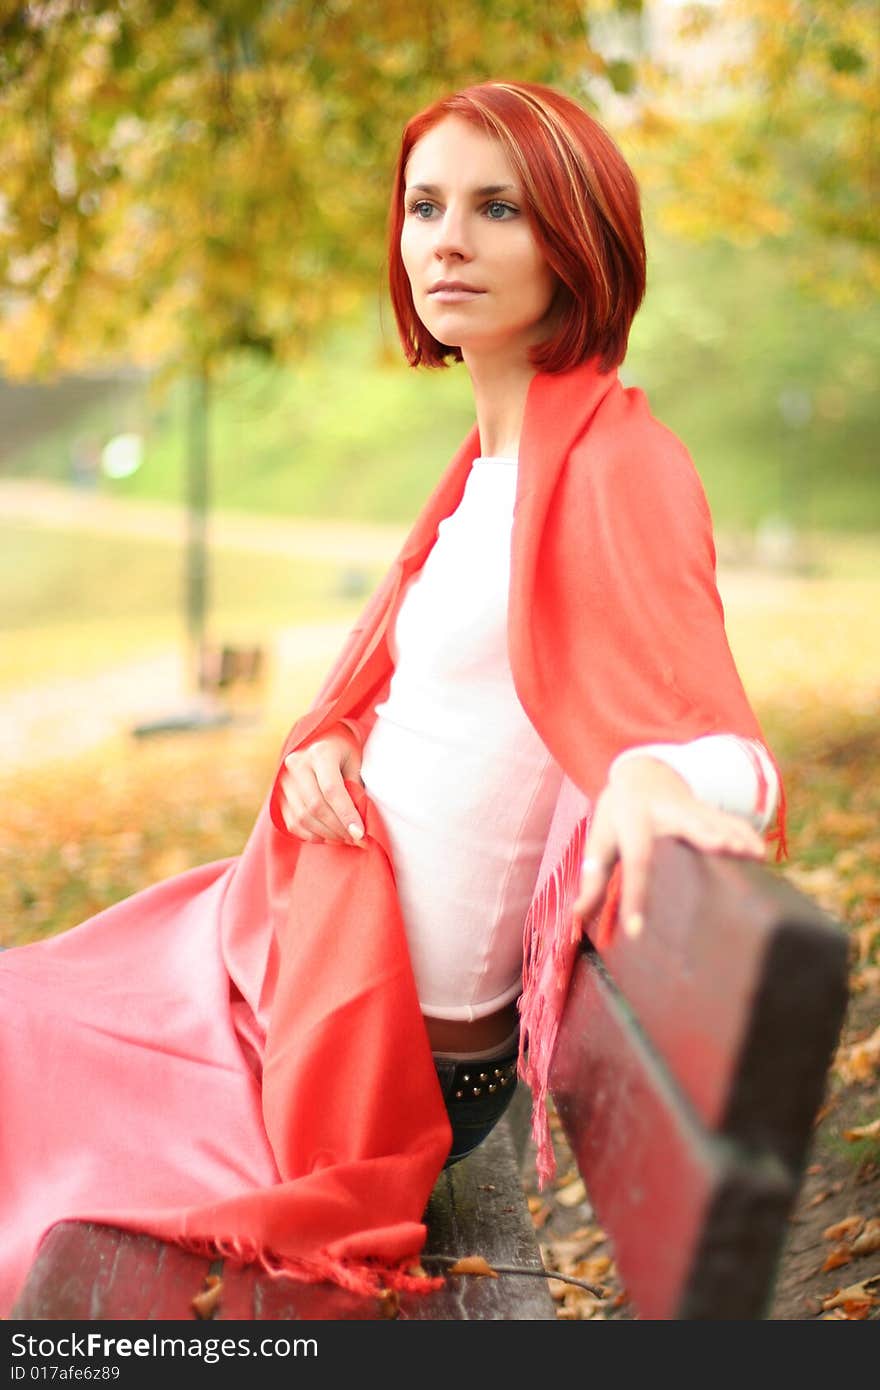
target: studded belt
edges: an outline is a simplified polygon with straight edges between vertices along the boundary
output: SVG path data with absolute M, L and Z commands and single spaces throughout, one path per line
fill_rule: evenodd
M 456 1063 L 448 1098 L 462 1101 L 475 1100 L 494 1094 L 503 1089 L 509 1089 L 516 1083 L 517 1067 L 517 1057 L 512 1060 L 497 1062 L 493 1059 L 481 1064 L 465 1061 Z

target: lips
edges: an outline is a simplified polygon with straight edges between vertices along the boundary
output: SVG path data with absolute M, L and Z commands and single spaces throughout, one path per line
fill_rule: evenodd
M 481 289 L 465 282 L 441 280 L 435 283 L 428 292 L 432 295 L 441 294 L 453 295 L 457 294 L 466 295 L 476 295 L 486 292 Z
M 440 281 L 435 283 L 428 292 L 428 296 L 438 305 L 456 306 L 474 302 L 486 292 L 465 282 L 457 281 Z

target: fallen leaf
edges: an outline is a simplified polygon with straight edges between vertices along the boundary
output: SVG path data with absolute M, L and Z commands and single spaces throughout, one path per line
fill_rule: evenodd
M 863 1231 L 853 1240 L 851 1248 L 854 1255 L 861 1256 L 880 1250 L 880 1218 L 871 1218 L 867 1222 Z
M 534 1229 L 539 1230 L 547 1223 L 552 1214 L 552 1208 L 548 1203 L 541 1201 L 540 1204 L 531 1211 L 532 1224 Z
M 858 958 L 861 963 L 867 963 L 871 956 L 875 942 L 880 948 L 880 922 L 875 922 L 854 931 L 852 935 L 857 947 Z
M 864 1225 L 865 1217 L 859 1214 L 852 1214 L 831 1225 L 823 1230 L 822 1235 L 824 1239 L 835 1240 L 850 1237 Z
M 612 1264 L 611 1257 L 603 1255 L 581 1260 L 577 1262 L 569 1272 L 575 1277 L 581 1278 L 590 1283 L 600 1283 L 605 1275 L 611 1270 Z
M 846 1302 L 842 1307 L 848 1320 L 866 1320 L 871 1310 L 876 1305 L 877 1299 L 855 1299 Z
M 865 1125 L 856 1127 L 843 1131 L 843 1137 L 848 1141 L 853 1142 L 867 1138 L 872 1139 L 880 1139 L 880 1117 L 878 1119 Z
M 822 1301 L 823 1310 L 865 1303 L 870 1307 L 878 1302 L 877 1296 L 866 1287 L 880 1280 L 880 1275 L 876 1275 L 854 1284 L 836 1290 Z
M 586 1200 L 586 1192 L 584 1183 L 582 1178 L 578 1178 L 558 1190 L 555 1197 L 556 1201 L 565 1208 L 571 1208 Z
M 817 818 L 821 831 L 830 835 L 838 835 L 847 839 L 868 835 L 876 827 L 873 817 L 865 813 L 848 811 L 831 806 Z M 814 870 L 815 875 L 821 874 L 824 870 Z
M 829 1198 L 832 1194 L 831 1189 L 824 1189 L 813 1196 L 809 1201 L 804 1204 L 806 1209 L 812 1208 L 820 1204 Z
M 847 1082 L 870 1080 L 880 1064 L 880 1024 L 871 1035 L 847 1046 L 840 1046 L 833 1062 L 834 1070 Z
M 476 1255 L 460 1258 L 449 1270 L 449 1274 L 468 1274 L 486 1276 L 494 1278 L 499 1278 L 497 1271 L 493 1269 L 483 1257 Z
M 601 1300 L 597 1299 L 586 1290 L 580 1289 L 575 1286 L 567 1285 L 562 1308 L 557 1315 L 570 1320 L 586 1320 L 595 1318 L 600 1312 L 602 1305 Z
M 383 1319 L 396 1319 L 399 1315 L 399 1296 L 397 1290 L 390 1288 L 386 1288 L 379 1291 L 378 1298 L 380 1308 L 380 1312 Z
M 827 1272 L 834 1269 L 851 1262 L 852 1258 L 851 1248 L 846 1245 L 837 1245 L 829 1254 L 824 1261 L 821 1267 L 822 1272 Z
M 849 982 L 851 993 L 880 992 L 880 965 L 868 965 L 861 967 L 850 975 Z
M 863 872 L 854 876 L 846 885 L 846 896 L 851 899 L 866 898 L 873 903 L 877 901 L 878 891 L 878 883 L 875 874 Z
M 205 1288 L 191 1300 L 191 1306 L 199 1319 L 210 1319 L 221 1299 L 223 1284 L 219 1275 L 208 1275 L 205 1279 Z
M 584 1259 L 596 1245 L 604 1242 L 605 1236 L 603 1232 L 588 1229 L 586 1233 L 577 1239 L 565 1238 L 550 1242 L 541 1248 L 545 1264 L 549 1263 L 551 1267 L 567 1273 L 574 1273 L 572 1266 L 576 1261 Z

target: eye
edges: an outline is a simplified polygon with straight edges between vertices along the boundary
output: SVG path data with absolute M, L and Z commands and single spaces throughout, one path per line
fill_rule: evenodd
M 510 204 L 497 200 L 492 200 L 486 206 L 486 210 L 489 220 L 507 220 L 507 214 L 516 215 L 517 209 Z
M 408 211 L 420 220 L 427 220 L 434 209 L 434 205 L 430 202 L 426 200 L 418 200 L 409 204 Z

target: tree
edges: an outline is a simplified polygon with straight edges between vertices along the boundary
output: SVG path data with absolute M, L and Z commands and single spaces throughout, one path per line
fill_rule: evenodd
M 570 82 L 586 44 L 581 12 L 571 0 L 561 0 L 549 21 L 539 2 L 412 5 L 396 0 L 330 0 L 324 4 L 277 0 L 119 0 L 51 0 L 7 7 L 0 29 L 0 187 L 3 193 L 0 262 L 7 287 L 0 324 L 0 366 L 13 376 L 49 375 L 124 359 L 151 365 L 160 380 L 186 372 L 193 380 L 188 475 L 191 524 L 187 580 L 188 624 L 195 665 L 199 665 L 207 603 L 205 519 L 209 486 L 209 427 L 206 411 L 213 379 L 227 355 L 244 347 L 281 359 L 299 355 L 322 328 L 378 287 L 390 166 L 403 123 L 444 84 L 454 86 L 507 68 L 538 80 Z
M 615 104 L 628 152 L 639 171 L 646 197 L 661 226 L 686 240 L 731 239 L 746 247 L 769 241 L 786 254 L 792 284 L 833 304 L 849 305 L 868 298 L 880 288 L 880 221 L 878 217 L 878 118 L 880 114 L 880 31 L 875 0 L 721 0 L 665 10 L 655 3 L 641 11 L 635 44 L 628 30 L 632 61 L 628 93 Z M 621 12 L 616 10 L 612 22 L 620 29 Z

